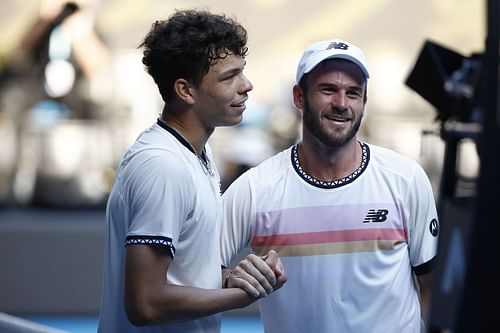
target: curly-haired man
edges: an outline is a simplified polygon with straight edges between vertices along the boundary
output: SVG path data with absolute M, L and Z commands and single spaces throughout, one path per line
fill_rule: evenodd
M 220 237 L 222 210 L 220 191 L 220 180 L 207 140 L 217 126 L 236 125 L 241 121 L 249 91 L 254 87 L 244 74 L 247 35 L 244 28 L 232 19 L 204 11 L 187 10 L 176 12 L 166 20 L 155 22 L 141 45 L 144 49 L 143 63 L 157 85 L 165 105 L 157 122 L 143 132 L 126 153 L 118 167 L 113 187 L 108 200 L 106 244 L 99 332 L 220 332 L 220 312 L 230 309 L 245 306 L 279 288 L 287 280 L 275 251 L 260 257 L 249 255 L 244 261 L 252 278 L 242 279 L 237 288 L 223 288 L 220 253 Z

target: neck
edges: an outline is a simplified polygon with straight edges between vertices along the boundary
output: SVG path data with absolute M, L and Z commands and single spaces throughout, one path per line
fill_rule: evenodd
M 158 120 L 158 124 L 173 135 L 187 148 L 196 156 L 202 167 L 204 172 L 208 175 L 213 176 L 216 174 L 212 168 L 211 163 L 206 153 L 204 145 L 198 152 L 193 145 L 176 129 L 160 117 Z
M 200 129 L 196 125 L 195 127 L 196 122 L 194 121 L 185 120 L 179 117 L 176 117 L 164 112 L 159 119 L 168 126 L 173 129 L 187 141 L 197 155 L 201 155 L 208 140 L 210 134 L 212 134 Z
M 361 164 L 362 155 L 361 146 L 357 140 L 353 139 L 346 145 L 339 147 L 329 147 L 323 144 L 311 143 L 306 140 L 299 143 L 298 150 L 298 154 L 299 162 L 303 170 L 309 175 L 319 180 L 328 181 L 335 181 L 346 177 L 353 173 Z

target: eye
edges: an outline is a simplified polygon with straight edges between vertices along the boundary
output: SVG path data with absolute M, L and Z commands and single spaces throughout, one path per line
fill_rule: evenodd
M 359 98 L 357 97 L 362 97 L 362 95 L 361 90 L 353 89 L 352 90 L 348 90 L 347 93 L 348 96 L 354 97 Z
M 322 93 L 329 95 L 334 93 L 338 90 L 335 87 L 331 86 L 324 86 L 321 90 Z
M 237 69 L 239 70 L 230 71 L 226 73 L 226 74 L 221 77 L 221 81 L 232 81 L 233 79 L 241 74 L 242 74 L 243 70 L 241 69 Z

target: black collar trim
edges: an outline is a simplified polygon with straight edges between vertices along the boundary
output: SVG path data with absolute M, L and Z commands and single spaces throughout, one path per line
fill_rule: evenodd
M 304 171 L 300 164 L 298 157 L 298 144 L 292 147 L 291 154 L 291 161 L 293 166 L 295 170 L 299 175 L 302 178 L 308 183 L 312 185 L 320 188 L 327 189 L 335 188 L 343 186 L 352 182 L 360 176 L 367 168 L 370 157 L 370 151 L 368 145 L 360 142 L 362 150 L 362 158 L 361 165 L 351 174 L 343 178 L 337 180 L 331 181 L 327 181 L 319 180 L 311 176 Z
M 189 150 L 194 154 L 197 155 L 196 151 L 193 148 L 191 144 L 174 129 L 166 124 L 166 123 L 159 118 L 157 120 L 157 124 L 164 129 L 170 133 L 181 143 Z

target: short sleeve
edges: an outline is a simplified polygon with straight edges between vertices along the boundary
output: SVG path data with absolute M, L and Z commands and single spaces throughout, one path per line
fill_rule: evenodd
M 408 194 L 408 204 L 410 212 L 409 217 L 409 247 L 411 264 L 417 276 L 428 272 L 432 269 L 432 262 L 436 255 L 439 232 L 439 225 L 435 200 L 430 182 L 424 170 L 417 164 L 415 164 L 412 180 L 409 185 Z
M 173 257 L 180 232 L 192 209 L 193 186 L 191 177 L 181 159 L 171 152 L 162 151 L 161 153 L 150 153 L 136 169 L 134 177 L 130 177 L 126 190 L 129 210 L 130 223 L 127 235 L 127 244 L 159 244 L 169 247 Z
M 223 201 L 223 218 L 221 230 L 221 257 L 223 265 L 229 266 L 231 262 L 238 253 L 249 244 L 252 231 L 252 227 L 255 217 L 253 210 L 253 198 L 249 172 L 246 172 L 230 185 L 224 193 L 222 197 Z

